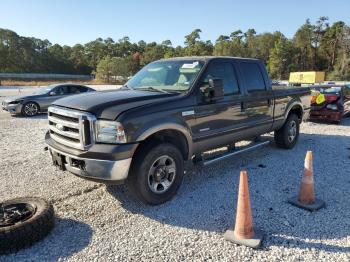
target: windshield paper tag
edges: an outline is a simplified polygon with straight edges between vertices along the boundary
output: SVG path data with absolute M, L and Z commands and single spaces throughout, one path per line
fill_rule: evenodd
M 196 61 L 197 62 L 189 63 L 191 64 L 187 63 L 183 64 L 181 68 L 192 69 L 196 67 L 199 63 Z

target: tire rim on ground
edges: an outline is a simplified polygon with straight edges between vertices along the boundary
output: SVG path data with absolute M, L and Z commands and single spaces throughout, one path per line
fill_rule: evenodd
M 169 156 L 165 155 L 163 155 L 155 160 L 151 166 L 149 171 L 148 174 L 148 185 L 151 191 L 157 194 L 160 194 L 165 192 L 170 188 L 173 183 L 175 179 L 176 173 L 176 165 L 174 159 Z
M 26 114 L 26 115 L 33 116 L 37 114 L 38 112 L 38 108 L 36 104 L 32 103 L 28 103 L 27 105 L 26 103 L 24 110 Z
M 295 139 L 297 132 L 297 125 L 295 121 L 291 121 L 289 124 L 288 136 L 288 140 L 289 142 L 293 142 L 294 138 Z
M 0 204 L 0 227 L 5 227 L 14 225 L 25 221 L 32 217 L 35 214 L 36 210 L 36 206 L 33 205 L 28 203 L 18 203 L 14 204 Z

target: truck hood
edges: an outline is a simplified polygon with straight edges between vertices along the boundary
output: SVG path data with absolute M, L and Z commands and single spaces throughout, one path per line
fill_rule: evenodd
M 111 91 L 107 91 L 87 93 L 79 95 L 70 96 L 65 98 L 60 99 L 54 102 L 53 105 L 89 112 L 93 114 L 98 118 L 104 119 L 115 120 L 119 114 L 129 109 L 152 103 L 152 102 L 168 98 L 175 95 L 174 94 L 170 94 L 146 91 L 126 90 L 115 90 Z

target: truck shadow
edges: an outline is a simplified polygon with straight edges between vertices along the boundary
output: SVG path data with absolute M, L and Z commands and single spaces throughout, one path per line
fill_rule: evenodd
M 313 134 L 301 134 L 299 142 L 293 150 L 278 149 L 273 144 L 257 151 L 243 154 L 205 168 L 195 167 L 191 175 L 186 175 L 178 193 L 172 200 L 159 206 L 149 206 L 136 201 L 128 192 L 126 186 L 107 186 L 107 192 L 117 199 L 123 207 L 133 213 L 141 214 L 161 223 L 191 229 L 221 233 L 233 225 L 234 221 L 237 198 L 239 171 L 243 169 L 248 170 L 250 194 L 255 225 L 263 229 L 267 236 L 263 246 L 293 246 L 304 249 L 317 248 L 330 252 L 350 252 L 350 248 L 323 243 L 327 240 L 340 239 L 345 242 L 350 233 L 349 221 L 345 218 L 350 216 L 349 204 L 350 186 L 350 178 L 347 174 L 350 169 L 350 136 L 337 136 Z M 315 186 L 317 196 L 326 202 L 327 207 L 316 212 L 312 213 L 296 208 L 286 203 L 288 198 L 297 194 L 304 162 L 306 150 L 312 150 L 314 154 Z M 349 125 L 348 119 L 344 124 Z M 333 175 L 337 176 L 335 180 Z
M 85 248 L 90 244 L 93 232 L 90 226 L 82 222 L 71 219 L 56 218 L 55 226 L 49 235 L 29 248 L 21 250 L 19 252 L 5 256 L 0 256 L 0 260 L 19 261 L 57 261 L 69 257 Z

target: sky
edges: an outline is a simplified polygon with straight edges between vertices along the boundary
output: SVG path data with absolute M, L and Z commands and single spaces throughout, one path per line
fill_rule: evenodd
M 179 0 L 175 1 L 157 0 L 130 0 L 124 1 L 109 0 L 0 0 L 0 28 L 10 29 L 23 36 L 34 37 L 42 39 L 48 39 L 52 44 L 71 45 L 79 43 L 84 44 L 99 37 L 103 38 L 112 37 L 115 41 L 129 35 L 131 42 L 136 42 L 140 40 L 161 42 L 169 38 L 174 46 L 183 44 L 185 36 L 198 27 L 202 30 L 201 39 L 215 41 L 220 34 L 227 35 L 239 29 L 245 31 L 250 28 L 254 28 L 258 33 L 280 31 L 288 37 L 292 37 L 298 28 L 309 18 L 314 22 L 321 16 L 328 16 L 331 23 L 341 20 L 350 25 L 350 0 L 290 0 L 286 1 L 280 0 L 230 0 Z

